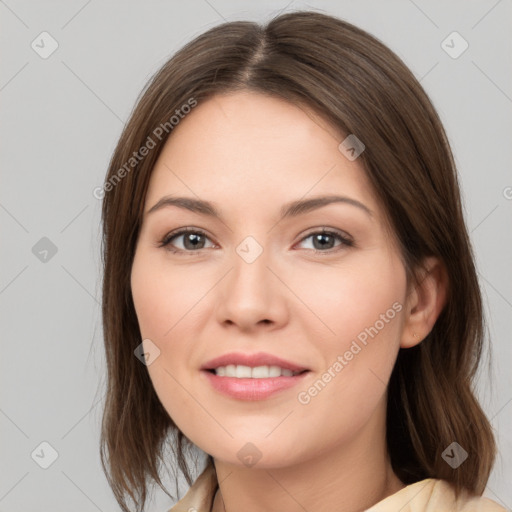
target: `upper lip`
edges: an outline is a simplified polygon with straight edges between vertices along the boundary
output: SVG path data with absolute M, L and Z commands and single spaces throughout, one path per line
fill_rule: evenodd
M 262 353 L 262 352 L 253 354 L 237 353 L 234 352 L 225 354 L 210 360 L 201 366 L 200 370 L 211 370 L 222 366 L 233 365 L 242 365 L 251 367 L 266 366 L 278 366 L 283 369 L 288 369 L 292 371 L 298 371 L 307 370 L 307 368 L 295 363 L 283 359 L 268 353 Z

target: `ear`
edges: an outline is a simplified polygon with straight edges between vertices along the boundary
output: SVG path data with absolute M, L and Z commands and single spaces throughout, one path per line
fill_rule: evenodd
M 402 334 L 400 344 L 400 348 L 409 348 L 418 344 L 429 334 L 444 306 L 446 301 L 448 282 L 447 273 L 445 267 L 439 259 L 435 257 L 425 258 L 423 267 L 418 274 L 418 283 L 412 283 L 405 304 L 405 314 Z

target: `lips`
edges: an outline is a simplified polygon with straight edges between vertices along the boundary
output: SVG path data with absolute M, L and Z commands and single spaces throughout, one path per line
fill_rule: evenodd
M 201 376 L 216 392 L 232 399 L 246 401 L 255 401 L 269 399 L 275 395 L 279 395 L 284 392 L 297 386 L 307 378 L 309 370 L 294 376 L 282 376 L 278 377 L 257 379 L 253 378 L 244 378 L 220 377 L 209 371 L 203 369 Z
M 222 355 L 203 364 L 200 369 L 203 370 L 212 370 L 221 367 L 231 365 L 240 365 L 252 367 L 254 368 L 260 366 L 278 366 L 281 368 L 290 370 L 294 372 L 300 372 L 308 369 L 308 368 L 297 363 L 292 362 L 267 353 L 258 353 L 253 354 L 237 353 L 230 353 Z
M 200 369 L 202 376 L 217 392 L 234 399 L 247 401 L 256 400 L 263 400 L 298 385 L 310 373 L 310 369 L 298 363 L 289 361 L 271 354 L 265 353 L 246 354 L 237 352 L 222 355 L 203 364 Z M 282 370 L 281 376 L 257 378 L 253 377 L 249 378 L 217 375 L 215 371 L 223 366 L 225 370 L 234 366 L 255 368 L 262 367 L 278 367 Z M 282 371 L 289 371 L 290 375 L 284 375 Z

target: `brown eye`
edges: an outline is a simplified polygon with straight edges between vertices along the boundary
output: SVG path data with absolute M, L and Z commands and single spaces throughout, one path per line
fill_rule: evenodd
M 168 234 L 160 243 L 159 247 L 166 247 L 166 249 L 172 252 L 196 252 L 207 247 L 205 245 L 206 240 L 209 240 L 205 233 L 199 230 L 185 229 Z M 175 247 L 175 241 L 179 239 L 182 238 L 181 247 Z
M 352 239 L 336 231 L 323 230 L 321 231 L 311 233 L 302 239 L 301 242 L 311 238 L 313 247 L 311 249 L 317 252 L 330 252 L 337 247 L 343 246 L 350 247 L 354 245 L 354 243 Z M 340 242 L 339 244 L 335 244 L 337 238 Z

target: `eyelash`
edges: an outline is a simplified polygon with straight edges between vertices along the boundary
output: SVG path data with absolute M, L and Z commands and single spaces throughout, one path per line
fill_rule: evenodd
M 200 249 L 193 251 L 178 249 L 171 246 L 171 241 L 179 236 L 189 234 L 198 234 L 203 236 L 209 238 L 205 232 L 197 228 L 189 229 L 181 229 L 175 232 L 168 233 L 158 244 L 159 248 L 165 248 L 172 253 L 178 254 L 179 253 L 184 253 L 191 256 L 197 253 L 200 253 L 202 249 Z M 340 250 L 343 246 L 348 247 L 354 247 L 355 245 L 353 240 L 345 236 L 339 231 L 323 228 L 319 231 L 315 231 L 310 233 L 301 239 L 299 243 L 309 238 L 314 235 L 321 234 L 337 237 L 342 243 L 333 248 L 323 251 L 315 249 L 310 249 L 316 254 L 331 254 Z

